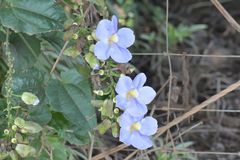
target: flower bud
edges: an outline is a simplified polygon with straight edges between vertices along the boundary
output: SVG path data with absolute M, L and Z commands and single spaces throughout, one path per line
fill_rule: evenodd
M 105 93 L 101 90 L 95 90 L 93 91 L 96 95 L 103 96 L 104 94 Z
M 5 129 L 4 132 L 5 135 L 8 135 L 9 134 L 9 130 L 7 129 Z
M 90 35 L 88 35 L 87 38 L 88 41 L 92 41 L 93 39 L 94 38 Z
M 97 40 L 96 34 L 96 30 L 94 30 L 91 35 L 94 40 Z
M 104 75 L 105 71 L 104 73 L 104 70 L 100 70 L 98 71 L 99 75 L 102 75 L 100 76 Z
M 89 51 L 89 53 L 85 55 L 85 59 L 92 69 L 96 70 L 100 68 L 99 62 L 97 58 L 91 53 Z
M 113 103 L 116 103 L 116 98 L 117 97 L 113 98 Z
M 16 138 L 12 138 L 11 141 L 11 143 L 16 144 L 17 143 L 17 139 Z
M 39 104 L 40 101 L 39 100 L 37 96 L 29 92 L 24 92 L 21 97 L 22 100 L 25 104 L 30 105 L 34 105 L 34 106 Z
M 118 114 L 119 113 L 119 109 L 117 108 L 115 108 L 114 111 L 115 114 Z
M 117 123 L 113 123 L 111 127 L 112 131 L 112 133 L 113 137 L 117 138 L 119 135 L 119 129 L 120 131 L 119 126 Z
M 94 52 L 94 47 L 96 46 L 92 44 L 89 48 L 90 53 L 91 52 Z
M 24 134 L 28 133 L 28 131 L 26 129 L 22 128 L 21 127 L 20 132 Z
M 12 128 L 13 131 L 16 131 L 17 130 L 17 126 L 15 125 L 13 125 Z
M 79 39 L 78 38 L 78 34 L 74 33 L 76 34 L 73 34 L 72 38 L 75 40 Z
M 120 76 L 120 77 L 127 76 L 125 74 L 121 73 Z

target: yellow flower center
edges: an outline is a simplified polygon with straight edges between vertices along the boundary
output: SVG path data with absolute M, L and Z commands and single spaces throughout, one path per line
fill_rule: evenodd
M 131 133 L 132 132 L 135 131 L 139 131 L 141 127 L 141 124 L 138 122 L 134 123 L 133 123 L 130 128 Z
M 109 43 L 117 43 L 118 41 L 119 40 L 117 35 L 115 34 L 113 34 L 109 39 Z
M 136 98 L 138 97 L 138 92 L 135 88 L 134 90 L 131 90 L 127 92 L 127 99 Z

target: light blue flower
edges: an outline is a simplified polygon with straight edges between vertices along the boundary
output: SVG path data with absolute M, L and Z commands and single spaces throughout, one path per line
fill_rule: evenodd
M 121 128 L 120 129 L 120 141 L 126 144 L 127 145 L 131 145 L 141 150 L 147 149 L 153 145 L 153 143 L 150 137 L 152 135 L 156 133 L 158 127 L 157 120 L 149 116 L 144 118 L 140 117 L 133 117 L 127 113 L 125 111 L 120 117 L 119 124 Z
M 147 107 L 146 105 L 150 103 L 154 98 L 156 94 L 156 93 L 151 87 L 147 86 L 142 86 L 144 85 L 146 81 L 146 77 L 144 73 L 139 73 L 133 80 L 129 77 L 128 76 L 124 76 L 120 77 L 118 81 L 115 89 L 118 95 L 116 97 L 116 106 L 123 110 L 124 110 L 133 116 L 142 116 L 147 113 Z
M 118 20 L 116 16 L 112 16 L 112 17 L 111 21 L 106 19 L 101 20 L 98 25 L 96 29 L 96 37 L 99 41 L 96 44 L 94 50 L 95 56 L 100 60 L 106 60 L 110 57 L 115 61 L 118 63 L 126 63 L 132 59 L 132 55 L 127 48 L 131 46 L 134 42 L 135 40 L 135 36 L 132 30 L 128 28 L 122 28 L 118 30 Z

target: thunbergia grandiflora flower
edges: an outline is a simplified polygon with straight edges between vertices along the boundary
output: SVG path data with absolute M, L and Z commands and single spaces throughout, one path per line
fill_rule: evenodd
M 118 20 L 116 16 L 112 16 L 112 17 L 111 21 L 106 19 L 101 20 L 97 26 L 96 31 L 96 37 L 98 41 L 95 46 L 94 51 L 95 56 L 100 60 L 107 60 L 110 56 L 115 62 L 120 63 L 126 63 L 132 59 L 132 55 L 127 48 L 131 46 L 134 42 L 135 41 L 135 37 L 134 32 L 130 29 L 125 27 L 118 30 Z
M 131 145 L 141 150 L 143 150 L 152 147 L 153 143 L 150 137 L 152 135 L 156 133 L 158 127 L 157 122 L 157 120 L 149 116 L 148 116 L 144 118 L 142 116 L 140 117 L 134 117 L 125 112 L 120 116 L 119 124 L 121 128 L 120 131 L 120 141 L 126 144 L 127 145 Z
M 124 76 L 120 77 L 118 81 L 115 89 L 118 95 L 116 97 L 116 106 L 133 116 L 142 116 L 147 113 L 147 107 L 146 105 L 150 103 L 154 98 L 156 94 L 156 93 L 151 87 L 147 86 L 142 86 L 144 85 L 146 81 L 146 77 L 144 73 L 139 73 L 133 80 L 129 77 L 128 76 Z

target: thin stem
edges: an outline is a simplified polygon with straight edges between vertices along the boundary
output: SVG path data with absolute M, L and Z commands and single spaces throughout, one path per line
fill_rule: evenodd
M 8 128 L 10 128 L 12 121 L 12 117 L 11 112 L 12 104 L 11 100 L 12 94 L 12 76 L 14 72 L 13 62 L 14 60 L 11 54 L 11 52 L 9 48 L 9 29 L 7 29 L 6 36 L 5 47 L 5 51 L 7 58 L 8 72 L 7 70 L 6 83 L 5 87 L 6 93 L 7 109 L 7 116 L 8 124 Z
M 54 71 L 56 67 L 60 60 L 60 59 L 62 56 L 64 52 L 64 51 L 66 48 L 69 42 L 70 41 L 66 41 L 63 47 L 60 52 L 58 57 L 57 58 L 57 59 L 54 64 L 50 72 L 51 75 Z
M 166 57 L 168 57 L 169 71 L 170 72 L 169 79 L 169 87 L 168 98 L 168 102 L 167 107 L 170 108 L 171 103 L 171 99 L 172 83 L 172 76 L 173 78 L 172 69 L 171 58 L 169 54 L 168 55 L 169 51 L 169 44 L 168 29 L 169 12 L 169 0 L 166 0 L 166 25 L 165 23 L 166 27 L 166 52 L 168 56 Z M 168 110 L 167 115 L 167 123 L 169 123 L 170 117 L 170 110 Z

